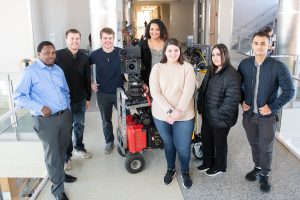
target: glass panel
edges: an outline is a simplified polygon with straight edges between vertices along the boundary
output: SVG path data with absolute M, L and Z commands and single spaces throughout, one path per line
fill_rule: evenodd
M 247 36 L 240 36 L 239 38 L 238 51 L 244 54 L 249 55 L 251 54 L 251 46 L 252 38 Z
M 16 115 L 13 115 L 0 123 L 0 140 L 7 140 L 5 139 L 12 140 L 18 140 L 24 138 L 36 138 L 36 136 L 35 132 L 33 128 L 33 119 L 29 111 L 24 109 L 21 109 L 14 114 Z
M 8 81 L 5 81 L 0 79 L 0 116 L 5 113 L 8 112 L 9 108 L 8 99 L 9 99 L 8 94 Z
M 9 100 L 10 92 L 9 87 L 15 88 L 15 86 L 21 73 L 0 73 L 0 116 L 5 113 L 9 111 L 9 104 L 10 98 Z
M 274 56 L 274 58 L 284 63 L 288 68 L 291 74 L 294 74 L 295 62 L 296 57 L 292 56 Z
M 296 94 L 295 101 L 300 103 L 300 81 L 297 81 L 298 83 L 296 87 Z

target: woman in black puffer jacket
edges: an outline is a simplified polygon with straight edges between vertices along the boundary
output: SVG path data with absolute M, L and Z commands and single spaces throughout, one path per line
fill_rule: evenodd
M 202 124 L 202 129 L 203 159 L 203 164 L 196 168 L 203 173 L 205 170 L 207 176 L 214 176 L 226 172 L 227 164 L 227 136 L 231 127 L 234 126 L 237 121 L 239 104 L 241 99 L 241 78 L 238 72 L 231 64 L 228 48 L 223 44 L 217 44 L 212 49 L 211 60 L 212 58 L 212 67 L 207 72 L 200 87 L 197 100 L 197 108 L 200 115 L 201 113 L 203 121 Z

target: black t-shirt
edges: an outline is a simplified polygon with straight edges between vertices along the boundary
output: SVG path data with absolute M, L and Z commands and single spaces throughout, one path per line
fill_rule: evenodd
M 108 93 L 116 93 L 116 89 L 119 87 L 123 87 L 124 82 L 122 73 L 121 72 L 121 61 L 119 53 L 120 49 L 120 48 L 116 47 L 115 46 L 113 51 L 109 53 L 107 53 L 101 48 L 92 52 L 90 56 L 90 63 L 96 65 L 96 81 L 99 85 L 99 92 Z

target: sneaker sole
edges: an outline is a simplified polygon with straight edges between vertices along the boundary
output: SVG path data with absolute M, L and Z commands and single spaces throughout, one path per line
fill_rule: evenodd
M 208 168 L 201 170 L 200 170 L 196 168 L 198 172 L 205 172 L 210 168 Z
M 166 184 L 163 180 L 163 182 L 165 185 L 169 185 L 173 183 L 174 181 L 175 176 L 176 178 L 176 171 L 175 173 L 172 177 L 172 181 L 168 184 Z
M 216 176 L 223 173 L 223 172 L 220 171 L 214 174 L 209 174 L 205 173 L 206 175 L 211 177 Z
M 110 154 L 114 151 L 113 150 L 111 151 L 104 151 L 105 154 Z

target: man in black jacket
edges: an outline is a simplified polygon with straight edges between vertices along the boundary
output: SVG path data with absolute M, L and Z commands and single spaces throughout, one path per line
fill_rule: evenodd
M 89 108 L 90 104 L 91 92 L 91 69 L 88 56 L 79 50 L 81 38 L 81 35 L 79 31 L 75 29 L 70 29 L 65 33 L 67 48 L 56 51 L 56 59 L 55 63 L 63 69 L 68 85 L 70 89 L 71 103 L 71 109 L 73 116 L 73 125 L 74 147 L 74 154 L 79 156 L 79 157 L 87 159 L 92 157 L 91 153 L 87 151 L 83 143 L 83 139 L 85 116 L 85 111 Z M 71 160 L 73 148 L 73 143 L 71 137 L 69 146 L 67 152 L 66 159 L 65 170 L 69 170 L 71 167 Z
M 277 114 L 280 109 L 293 98 L 295 92 L 290 73 L 287 68 L 283 63 L 268 56 L 267 53 L 269 42 L 269 35 L 263 32 L 257 32 L 252 39 L 252 46 L 254 57 L 250 57 L 243 60 L 239 65 L 238 70 L 242 77 L 242 89 L 243 95 L 242 108 L 244 112 L 243 117 L 243 125 L 246 132 L 249 143 L 251 147 L 253 160 L 255 166 L 253 170 L 246 174 L 246 180 L 251 181 L 260 180 L 260 189 L 265 192 L 270 192 L 271 186 L 268 177 L 268 173 L 271 169 L 273 146 L 278 118 Z M 278 90 L 280 86 L 282 92 L 278 97 Z

